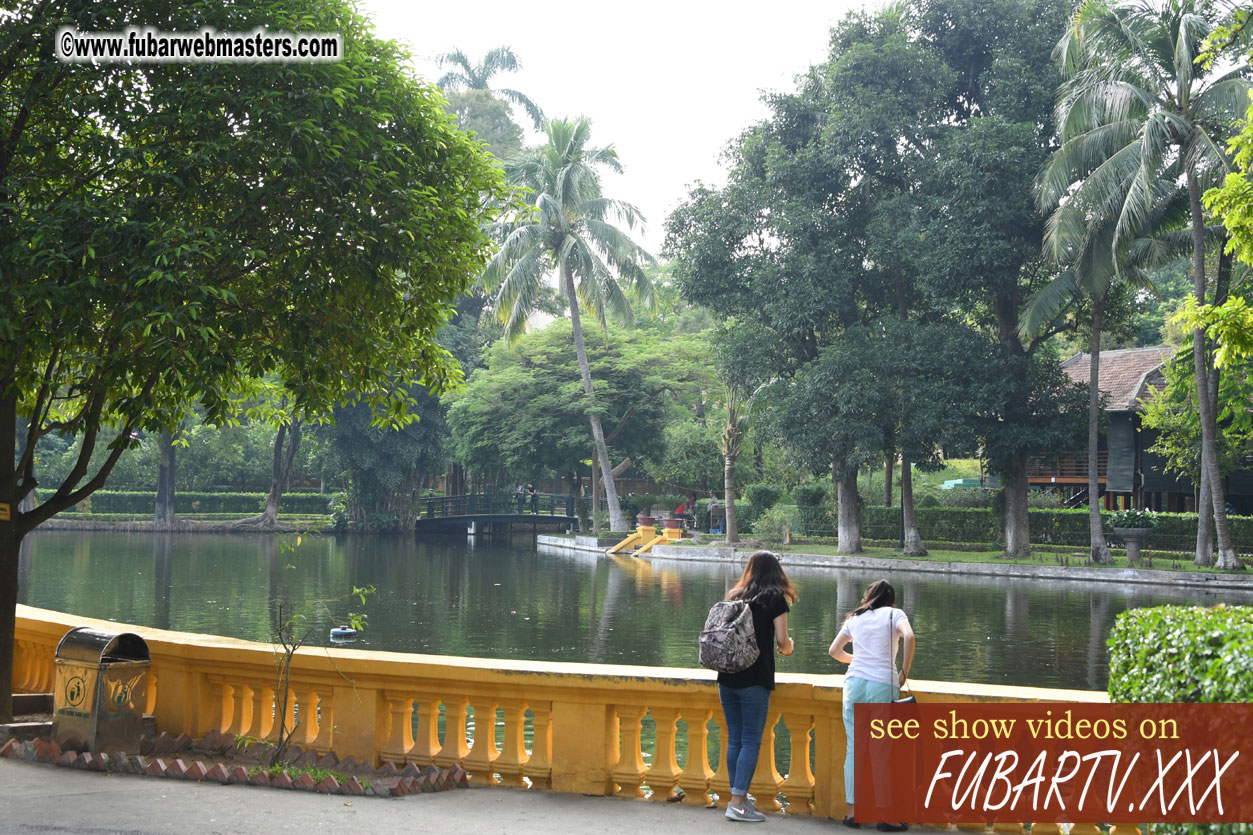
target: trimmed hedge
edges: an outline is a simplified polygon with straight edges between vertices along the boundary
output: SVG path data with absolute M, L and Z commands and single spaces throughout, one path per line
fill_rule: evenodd
M 175 492 L 175 512 L 181 514 L 201 513 L 254 514 L 264 509 L 266 494 L 233 492 L 225 493 Z M 156 499 L 156 491 L 115 491 L 101 490 L 91 494 L 85 503 L 94 514 L 149 514 L 153 512 Z M 282 498 L 280 512 L 288 513 L 327 514 L 330 494 L 308 493 L 285 493 Z
M 1210 608 L 1171 606 L 1130 610 L 1118 616 L 1109 639 L 1110 652 L 1109 695 L 1112 702 L 1145 703 L 1247 703 L 1253 700 L 1253 607 L 1220 605 Z M 1153 826 L 1154 835 L 1246 835 L 1253 832 L 1253 823 L 1229 824 L 1181 824 Z
M 992 510 L 985 508 L 955 508 L 917 507 L 915 512 L 923 539 L 941 542 L 996 543 L 1001 541 L 1000 523 Z M 1072 509 L 1029 509 L 1030 538 L 1032 543 L 1074 546 L 1087 546 L 1089 539 L 1087 508 Z M 1151 549 L 1190 552 L 1195 548 L 1196 514 L 1156 513 L 1157 524 L 1148 543 Z M 862 534 L 864 538 L 895 540 L 900 535 L 900 510 L 896 507 L 867 506 L 862 508 Z M 1229 520 L 1233 538 L 1238 546 L 1253 547 L 1253 517 L 1230 516 Z M 1108 521 L 1110 513 L 1103 513 L 1105 533 L 1114 541 L 1118 541 Z M 807 524 L 806 533 L 830 530 L 830 526 L 815 526 L 812 532 Z
M 1135 609 L 1125 612 L 1118 617 L 1109 637 L 1110 655 L 1109 693 L 1111 701 L 1137 703 L 1170 703 L 1174 702 L 1237 703 L 1253 702 L 1253 607 L 1220 605 L 1212 608 L 1173 606 Z

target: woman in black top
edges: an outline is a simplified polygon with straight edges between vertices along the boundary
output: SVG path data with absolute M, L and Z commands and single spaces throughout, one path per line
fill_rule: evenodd
M 751 555 L 741 578 L 726 596 L 726 600 L 747 600 L 752 614 L 760 654 L 754 664 L 739 673 L 718 673 L 720 699 L 726 719 L 728 735 L 725 745 L 731 791 L 726 817 L 735 821 L 758 822 L 766 819 L 746 799 L 748 788 L 755 771 L 768 710 L 770 693 L 774 688 L 775 661 L 772 642 L 776 644 L 780 655 L 791 656 L 794 646 L 787 630 L 788 606 L 797 599 L 797 591 L 784 572 L 776 556 L 769 551 L 757 551 Z

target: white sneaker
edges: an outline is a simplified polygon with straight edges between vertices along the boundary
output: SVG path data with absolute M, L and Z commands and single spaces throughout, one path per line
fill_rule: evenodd
M 744 806 L 738 807 L 728 804 L 725 816 L 729 820 L 741 822 L 764 822 L 766 819 L 765 815 L 761 813 L 747 803 Z

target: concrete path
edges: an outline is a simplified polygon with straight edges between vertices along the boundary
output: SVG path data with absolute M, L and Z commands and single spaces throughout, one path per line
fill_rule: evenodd
M 226 786 L 124 775 L 108 775 L 0 759 L 0 833 L 75 833 L 79 835 L 190 835 L 267 833 L 351 833 L 355 835 L 437 833 L 441 835 L 597 835 L 730 832 L 746 829 L 764 835 L 827 835 L 848 831 L 833 821 L 770 815 L 766 822 L 754 827 L 727 821 L 720 810 L 610 798 L 577 796 L 513 789 L 467 789 L 395 799 L 355 798 L 240 786 Z

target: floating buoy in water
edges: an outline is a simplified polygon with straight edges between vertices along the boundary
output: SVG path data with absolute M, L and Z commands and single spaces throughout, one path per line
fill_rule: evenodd
M 347 625 L 342 625 L 337 627 L 333 627 L 330 631 L 330 638 L 334 641 L 349 641 L 357 639 L 357 630 Z

